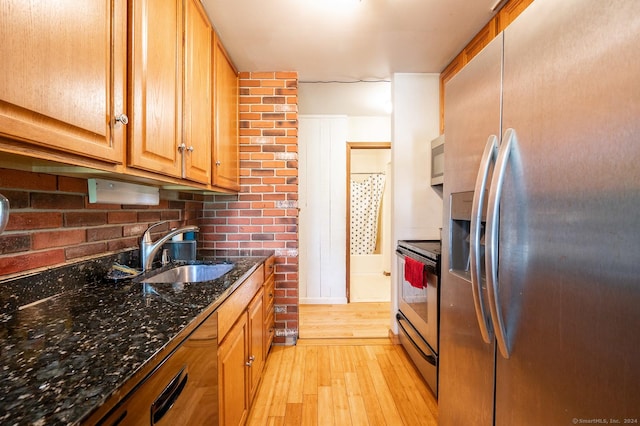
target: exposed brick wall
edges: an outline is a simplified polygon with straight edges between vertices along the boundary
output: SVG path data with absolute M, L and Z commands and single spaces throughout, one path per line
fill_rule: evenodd
M 297 337 L 298 331 L 298 144 L 297 72 L 255 72 L 240 74 L 240 161 L 241 189 L 239 194 L 206 196 L 201 223 L 202 245 L 221 255 L 262 255 L 270 251 L 275 252 L 276 258 L 275 278 L 276 294 L 275 303 L 276 343 L 291 343 L 290 336 Z
M 163 220 L 169 220 L 172 227 L 188 224 L 197 224 L 202 210 L 202 196 L 185 193 L 164 193 L 159 206 L 138 206 L 99 204 L 89 204 L 87 180 L 53 175 L 5 169 L 0 169 L 0 192 L 9 199 L 11 208 L 7 228 L 0 236 L 0 279 L 42 268 L 57 266 L 86 257 L 138 247 L 139 238 L 149 224 Z

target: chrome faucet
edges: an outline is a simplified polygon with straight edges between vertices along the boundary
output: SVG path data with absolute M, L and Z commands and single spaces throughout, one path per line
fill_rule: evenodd
M 168 233 L 161 237 L 155 242 L 152 241 L 151 236 L 151 229 L 163 224 L 168 223 L 168 221 L 162 221 L 149 226 L 140 239 L 140 256 L 142 271 L 144 272 L 151 269 L 154 257 L 163 245 L 163 244 L 176 235 L 187 232 L 198 232 L 200 227 L 194 226 L 186 226 L 169 230 Z

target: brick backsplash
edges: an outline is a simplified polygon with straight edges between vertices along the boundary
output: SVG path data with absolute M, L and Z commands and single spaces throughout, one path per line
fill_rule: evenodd
M 241 189 L 238 195 L 218 195 L 205 197 L 201 222 L 202 245 L 221 255 L 261 255 L 274 251 L 276 256 L 275 277 L 276 295 L 275 299 L 276 343 L 287 343 L 287 336 L 297 336 L 298 326 L 298 147 L 298 121 L 297 72 L 246 72 L 240 74 L 240 161 Z
M 138 247 L 140 236 L 149 224 L 162 220 L 169 220 L 172 227 L 184 224 L 197 224 L 201 214 L 203 196 L 186 193 L 163 192 L 159 206 L 147 206 L 96 204 L 89 204 L 87 180 L 83 179 L 8 169 L 0 169 L 0 192 L 9 199 L 11 208 L 7 228 L 0 236 L 0 279 L 99 255 Z

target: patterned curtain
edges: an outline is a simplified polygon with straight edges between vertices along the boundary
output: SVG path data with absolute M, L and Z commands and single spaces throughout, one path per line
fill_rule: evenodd
M 352 178 L 350 182 L 351 194 L 351 201 L 350 210 L 351 214 L 350 227 L 350 241 L 351 245 L 350 250 L 351 255 L 369 254 L 373 254 L 375 250 L 377 241 L 379 213 L 385 181 L 385 176 L 381 174 L 370 176 L 362 182 L 356 182 Z

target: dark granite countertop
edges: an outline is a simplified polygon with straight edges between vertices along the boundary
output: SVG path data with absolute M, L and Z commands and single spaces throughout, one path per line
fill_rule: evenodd
M 170 343 L 182 338 L 198 324 L 265 260 L 261 256 L 210 261 L 216 263 L 232 261 L 236 267 L 222 277 L 205 283 L 144 285 L 130 281 L 122 283 L 108 283 L 98 278 L 105 267 L 95 267 L 82 284 L 69 285 L 63 274 L 40 274 L 0 283 L 0 369 L 0 425 L 49 425 L 76 424 L 84 420 Z M 23 303 L 38 299 L 33 288 L 40 288 L 40 296 L 48 298 L 43 301 L 29 304 Z M 23 294 L 26 288 L 32 293 L 27 296 Z M 102 262 L 107 265 L 113 259 Z

